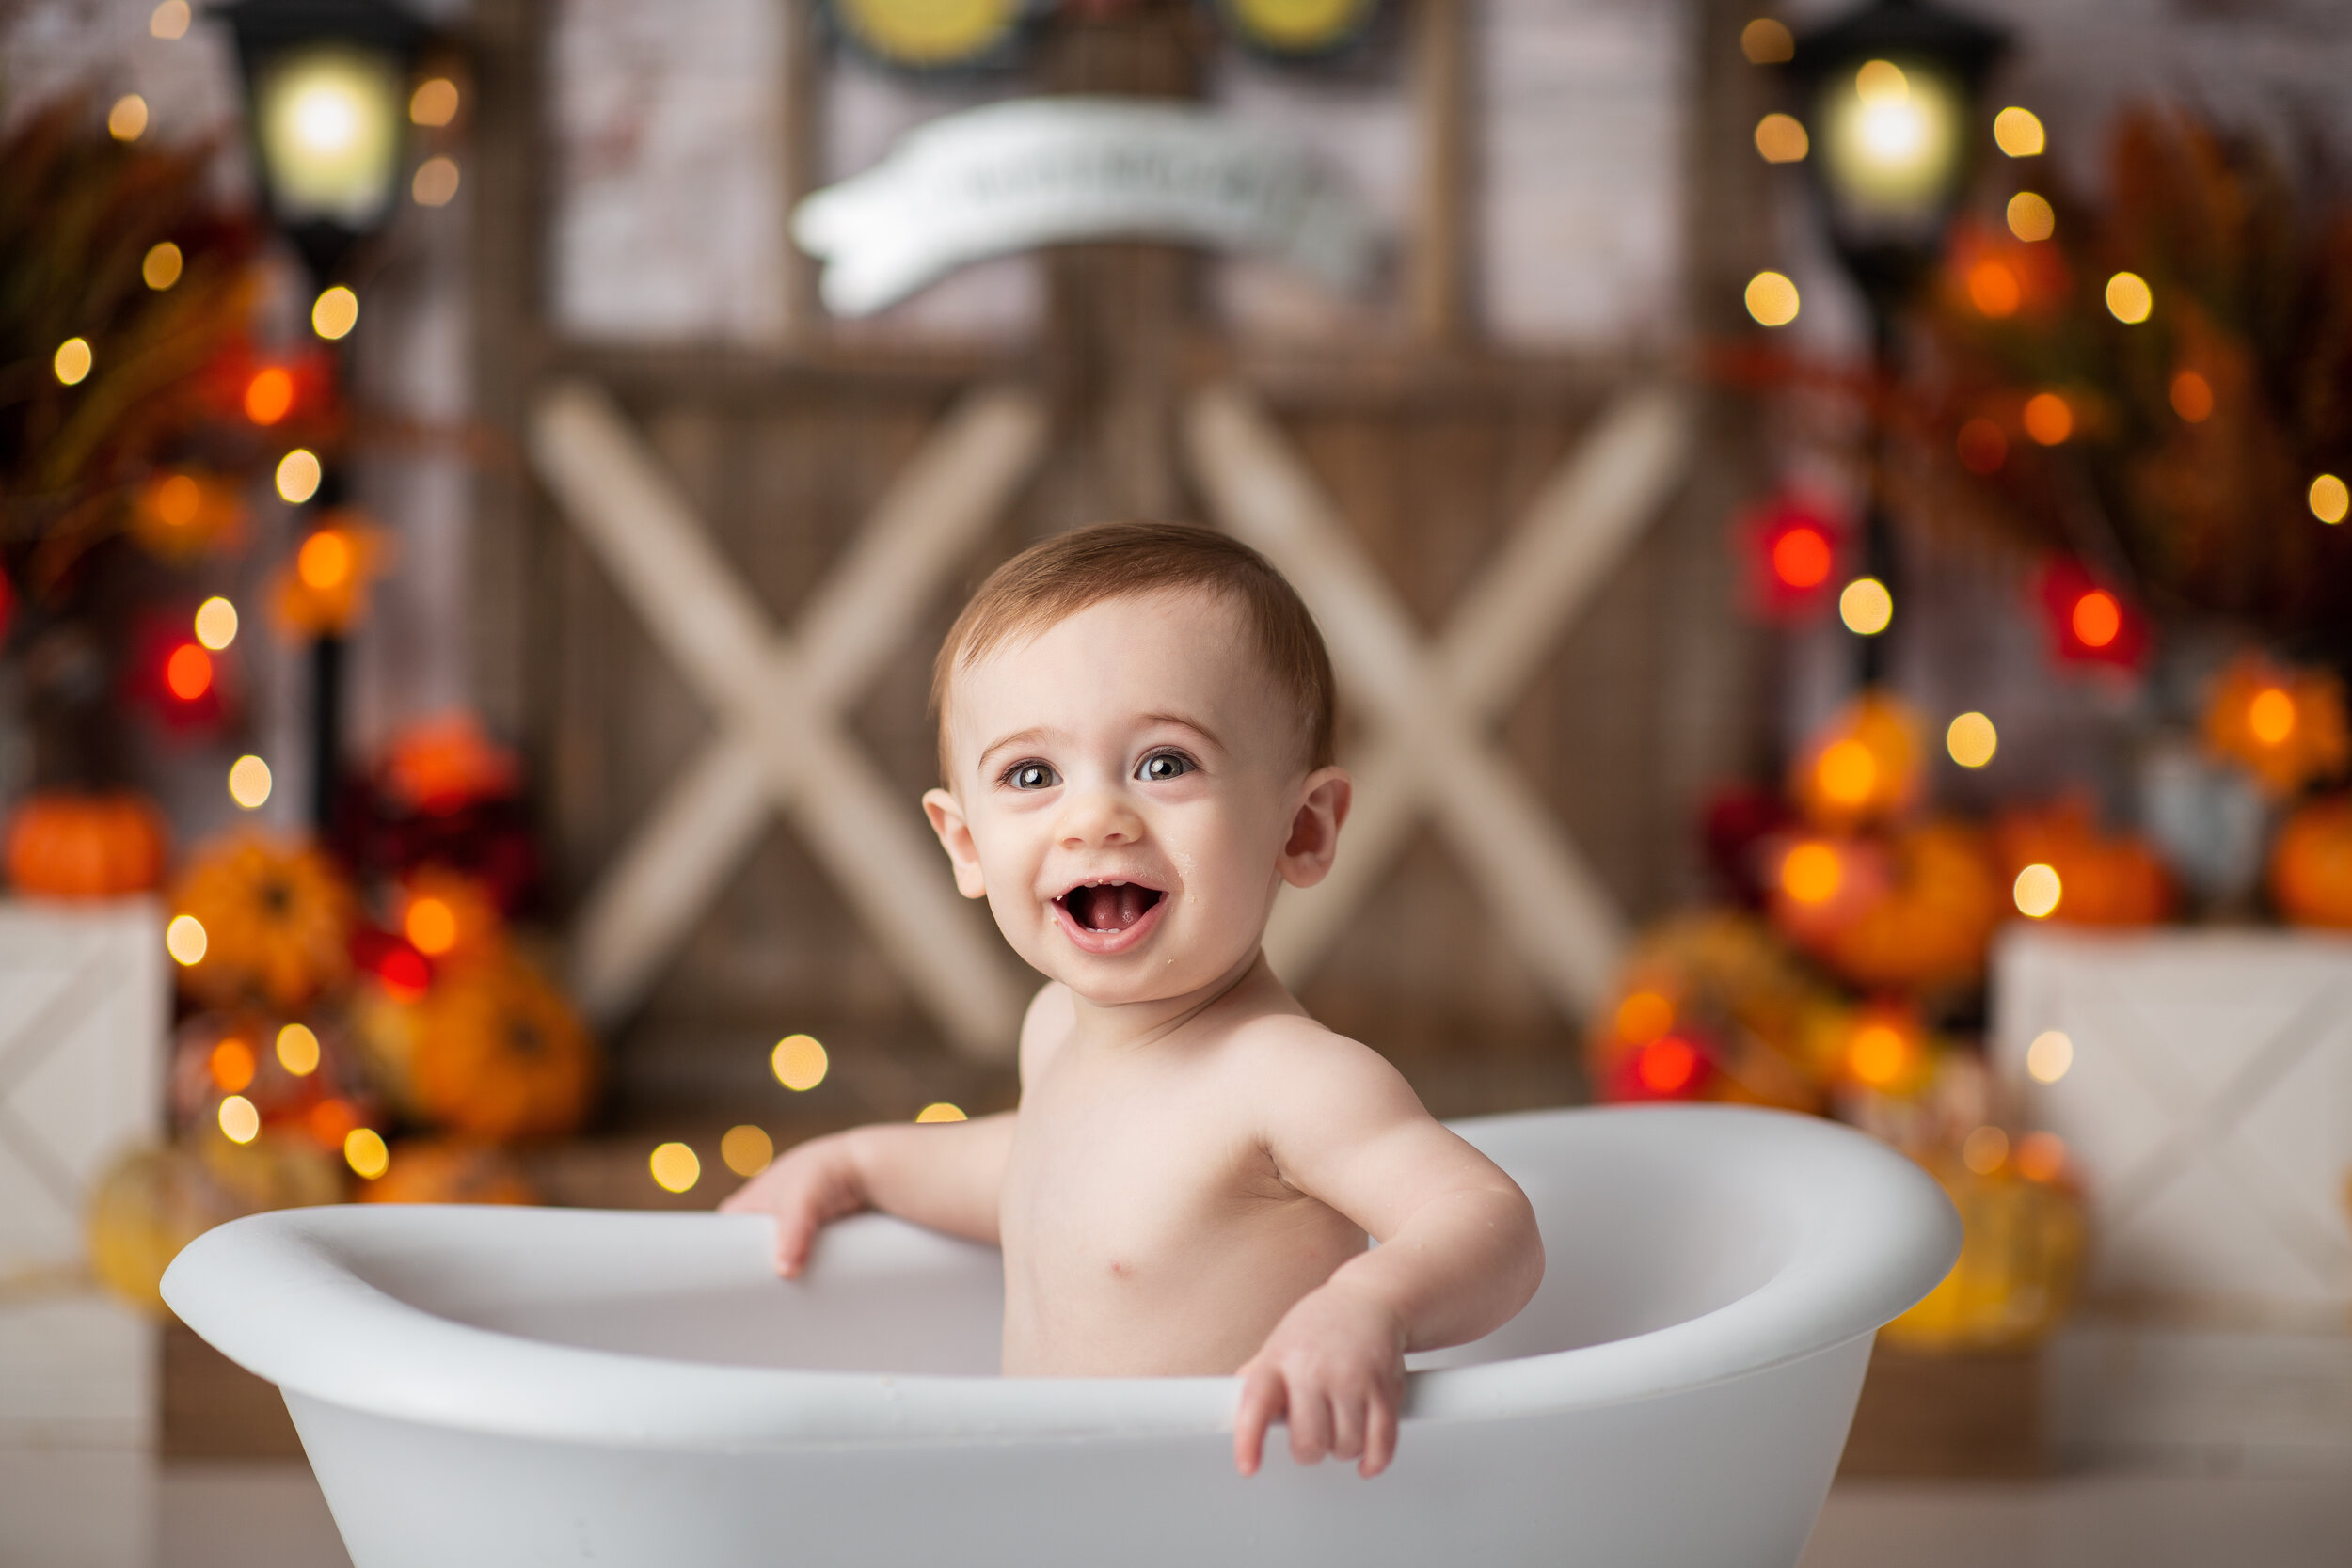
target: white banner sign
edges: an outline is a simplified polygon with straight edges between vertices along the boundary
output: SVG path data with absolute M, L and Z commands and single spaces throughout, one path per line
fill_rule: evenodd
M 820 290 L 827 308 L 843 316 L 869 315 L 974 261 L 1054 244 L 1119 238 L 1154 239 L 1272 254 L 1346 292 L 1362 286 L 1376 262 L 1377 242 L 1371 218 L 1336 178 L 1303 149 L 1275 141 L 1263 130 L 1209 111 L 1132 100 L 1073 97 L 1009 102 L 944 117 L 912 131 L 875 168 L 804 198 L 794 215 L 794 238 L 824 264 Z

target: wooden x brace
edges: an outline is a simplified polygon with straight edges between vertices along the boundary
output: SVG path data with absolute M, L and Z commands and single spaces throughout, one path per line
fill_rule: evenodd
M 1628 942 L 1624 920 L 1551 812 L 1516 773 L 1489 733 L 1505 706 L 1679 480 L 1692 432 L 1686 399 L 1671 389 L 1647 389 L 1623 398 L 1546 482 L 1516 533 L 1434 644 L 1424 644 L 1405 607 L 1351 537 L 1317 484 L 1268 418 L 1238 388 L 1216 387 L 1200 393 L 1188 410 L 1186 436 L 1191 464 L 1225 528 L 1263 553 L 1295 582 L 1326 636 L 1343 689 L 1377 729 L 1369 750 L 1351 759 L 1356 799 L 1332 874 L 1312 890 L 1285 890 L 1267 932 L 1266 952 L 1276 970 L 1295 984 L 1313 969 L 1382 879 L 1425 810 L 1471 878 L 1502 930 L 1549 993 L 1573 1017 L 1600 1005 Z
M 608 1025 L 635 1006 L 776 809 L 786 814 L 868 931 L 958 1050 L 995 1062 L 1011 1055 L 1025 997 L 952 886 L 946 862 L 910 802 L 879 773 L 850 735 L 843 715 L 1032 469 L 1045 445 L 1048 419 L 1031 396 L 1004 387 L 976 392 L 951 413 L 882 499 L 835 574 L 816 591 L 793 635 L 774 635 L 755 597 L 715 549 L 689 503 L 600 389 L 577 381 L 552 388 L 533 413 L 530 447 L 542 478 L 677 669 L 711 706 L 721 731 L 685 768 L 587 896 L 572 938 L 572 984 L 588 1016 Z

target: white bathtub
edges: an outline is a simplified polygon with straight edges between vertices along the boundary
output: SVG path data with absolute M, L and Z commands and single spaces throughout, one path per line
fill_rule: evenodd
M 1546 1563 L 1760 1568 L 1797 1560 L 1839 1458 L 1874 1330 L 1931 1289 L 1957 1255 L 1958 1222 L 1937 1188 L 1909 1162 L 1846 1129 L 1788 1115 L 1716 1108 L 1540 1112 L 1459 1126 L 1524 1185 L 1539 1212 L 1549 1260 L 1543 1291 L 1518 1319 L 1480 1343 L 1417 1360 L 1395 1465 L 1370 1482 L 1337 1464 L 1299 1468 L 1277 1441 L 1257 1479 L 1232 1470 L 1232 1379 L 1032 1380 L 995 1377 L 1001 1278 L 995 1252 L 870 1216 L 830 1229 L 803 1282 L 772 1277 L 766 1220 L 748 1216 L 376 1206 L 276 1212 L 218 1227 L 187 1248 L 164 1279 L 164 1297 L 190 1326 L 238 1363 L 280 1386 L 357 1568 L 521 1568 L 525 1565 L 1041 1565 L 1409 1564 L 1416 1568 Z

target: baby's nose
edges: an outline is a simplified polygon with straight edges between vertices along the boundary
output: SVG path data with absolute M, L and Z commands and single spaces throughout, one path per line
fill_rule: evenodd
M 1091 846 L 1130 843 L 1140 837 L 1142 820 L 1120 793 L 1110 789 L 1077 789 L 1067 793 L 1060 824 L 1062 843 L 1069 846 Z

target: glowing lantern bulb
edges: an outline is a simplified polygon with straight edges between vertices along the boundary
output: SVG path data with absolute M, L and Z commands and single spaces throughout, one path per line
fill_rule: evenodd
M 914 1118 L 918 1124 L 962 1122 L 967 1119 L 966 1113 L 953 1103 L 941 1101 L 925 1105 Z

